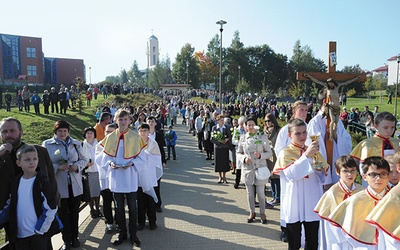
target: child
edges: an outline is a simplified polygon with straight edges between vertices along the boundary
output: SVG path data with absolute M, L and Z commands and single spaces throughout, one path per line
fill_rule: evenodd
M 139 136 L 148 144 L 145 148 L 146 163 L 146 167 L 139 170 L 139 188 L 137 193 L 138 215 L 138 224 L 137 229 L 140 230 L 144 229 L 146 218 L 146 213 L 148 218 L 150 230 L 154 230 L 157 228 L 156 221 L 156 203 L 158 200 L 154 188 L 158 185 L 157 181 L 162 175 L 162 167 L 161 154 L 157 143 L 154 139 L 149 138 L 150 128 L 149 124 L 143 123 L 138 127 Z M 147 176 L 147 178 L 142 178 L 142 176 Z
M 331 228 L 335 231 L 336 241 L 337 242 L 341 243 L 341 249 L 385 249 L 382 235 L 378 235 L 377 229 L 368 224 L 365 220 L 367 216 L 373 209 L 378 202 L 386 195 L 389 190 L 388 186 L 388 178 L 390 170 L 388 162 L 381 157 L 373 156 L 365 159 L 362 166 L 362 177 L 368 184 L 366 189 L 353 195 L 349 198 L 345 200 L 329 215 L 329 220 L 337 227 Z
M 392 188 L 397 185 L 399 181 L 399 177 L 400 175 L 397 171 L 395 162 L 394 161 L 394 155 L 390 154 L 392 155 L 387 155 L 384 157 L 387 162 L 389 163 L 390 169 L 389 182 L 388 184 L 390 188 Z
M 366 221 L 372 225 L 378 228 L 379 233 L 384 236 L 385 248 L 383 249 L 400 249 L 400 217 L 394 215 L 397 215 L 399 211 L 400 205 L 400 185 L 397 185 L 379 202 L 367 217 Z M 393 163 L 397 168 L 396 172 L 400 173 L 400 151 L 397 151 L 393 157 Z
M 334 237 L 332 235 L 331 225 L 328 220 L 328 217 L 339 204 L 344 200 L 356 193 L 363 190 L 363 186 L 354 183 L 357 173 L 357 168 L 358 166 L 355 160 L 350 156 L 342 156 L 337 159 L 335 163 L 336 171 L 337 175 L 340 177 L 339 181 L 335 184 L 322 196 L 314 210 L 324 221 L 321 225 L 320 236 L 320 249 L 341 249 L 341 245 L 334 241 Z
M 321 197 L 323 193 L 323 189 L 322 185 L 324 181 L 325 172 L 329 165 L 323 161 L 323 167 L 325 170 L 316 170 L 313 166 L 313 156 L 317 155 L 322 162 L 323 158 L 319 152 L 319 145 L 318 141 L 312 142 L 309 147 L 305 147 L 305 143 L 307 139 L 306 123 L 300 119 L 294 119 L 288 123 L 288 133 L 292 143 L 279 153 L 278 159 L 273 172 L 275 174 L 280 174 L 281 190 L 281 218 L 286 224 L 289 249 L 300 249 L 301 245 L 301 228 L 303 223 L 305 231 L 306 244 L 308 249 L 318 249 L 318 238 L 319 222 L 320 218 L 313 211 L 318 201 Z
M 353 150 L 350 154 L 355 159 L 360 161 L 360 168 L 363 162 L 367 157 L 376 156 L 384 157 L 386 155 L 390 154 L 394 154 L 395 150 L 399 147 L 400 140 L 392 137 L 393 134 L 396 128 L 396 118 L 391 113 L 387 112 L 382 112 L 377 115 L 374 122 L 374 126 L 378 132 L 372 137 L 364 140 L 359 143 Z M 363 178 L 363 185 L 365 188 L 367 184 Z
M 173 127 L 171 126 L 169 126 L 169 130 L 165 135 L 165 139 L 168 151 L 168 156 L 167 160 L 170 160 L 170 149 L 172 149 L 173 159 L 174 160 L 176 160 L 176 153 L 175 149 L 177 137 L 177 135 L 175 131 L 173 131 Z
M 98 107 L 96 112 L 95 115 L 97 122 L 101 121 L 100 120 L 100 118 L 102 111 L 101 113 L 101 109 L 102 108 Z
M 31 145 L 23 145 L 16 153 L 17 158 L 16 163 L 23 169 L 23 174 L 18 176 L 12 181 L 11 188 L 11 197 L 8 201 L 8 204 L 0 214 L 0 220 L 3 224 L 8 218 L 10 222 L 9 240 L 11 244 L 15 244 L 15 249 L 47 249 L 51 243 L 50 238 L 54 234 L 59 232 L 61 223 L 56 216 L 57 208 L 57 201 L 49 181 L 46 176 L 36 170 L 38 163 L 38 155 L 35 147 Z

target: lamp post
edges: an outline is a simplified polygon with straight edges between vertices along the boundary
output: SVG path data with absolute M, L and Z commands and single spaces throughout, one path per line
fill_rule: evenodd
M 240 79 L 241 81 L 240 77 L 240 73 L 241 67 L 242 66 L 238 65 L 238 84 L 240 84 Z
M 268 70 L 265 70 L 264 74 L 265 72 L 264 79 L 264 85 L 263 83 L 264 87 L 263 85 L 263 91 L 266 91 L 265 87 L 266 87 L 267 76 Z
M 397 58 L 397 76 L 396 81 L 395 96 L 395 100 L 394 115 L 396 118 L 397 120 L 397 94 L 398 90 L 399 76 L 399 71 L 400 57 L 400 53 Z M 397 122 L 396 123 L 397 125 Z
M 91 67 L 89 67 L 89 82 L 91 85 Z
M 220 67 L 219 84 L 219 107 L 221 113 L 222 111 L 222 39 L 223 25 L 227 23 L 226 21 L 222 20 L 218 21 L 217 20 L 216 24 L 220 25 Z
M 188 84 L 189 74 L 188 67 L 189 69 L 189 61 L 186 62 L 186 67 L 187 75 L 186 84 Z

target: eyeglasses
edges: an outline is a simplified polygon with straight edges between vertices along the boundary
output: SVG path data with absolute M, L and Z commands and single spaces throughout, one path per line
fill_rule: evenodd
M 341 171 L 343 174 L 350 175 L 348 174 L 353 175 L 354 175 L 358 172 L 355 170 L 343 170 Z
M 370 173 L 367 174 L 367 175 L 372 178 L 375 179 L 379 178 L 378 177 L 382 179 L 387 179 L 389 174 L 386 172 L 382 173 L 378 173 L 372 172 Z
M 271 122 L 271 120 L 265 120 L 265 122 Z

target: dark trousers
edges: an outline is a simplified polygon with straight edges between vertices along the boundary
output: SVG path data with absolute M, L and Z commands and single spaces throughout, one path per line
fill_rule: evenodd
M 198 132 L 197 135 L 198 142 L 198 146 L 199 150 L 203 150 L 203 146 L 204 134 L 203 132 Z
M 241 177 L 241 169 L 236 169 L 236 171 L 235 184 L 239 185 Z
M 62 237 L 64 242 L 70 242 L 74 239 L 78 238 L 78 231 L 79 211 L 79 207 L 81 199 L 81 196 L 74 197 L 73 194 L 71 185 L 69 185 L 69 198 L 61 198 L 61 204 L 58 210 L 58 214 L 61 221 L 63 225 L 62 233 Z
M 40 106 L 39 105 L 41 104 L 37 103 L 32 104 L 34 105 L 35 114 L 40 114 Z
M 146 217 L 146 213 L 150 224 L 155 224 L 156 220 L 156 205 L 152 197 L 143 192 L 142 188 L 140 186 L 138 189 L 137 195 L 138 215 L 138 224 L 140 224 L 144 225 L 145 223 Z
M 158 178 L 157 184 L 158 182 L 158 186 L 156 187 L 154 187 L 155 192 L 158 199 L 158 202 L 156 204 L 156 208 L 159 207 L 161 207 L 162 202 L 161 198 L 160 189 L 161 177 L 159 180 Z
M 132 192 L 128 193 L 113 193 L 114 199 L 116 203 L 116 220 L 120 230 L 121 235 L 127 235 L 126 219 L 125 212 L 125 196 L 126 198 L 128 207 L 129 219 L 129 233 L 131 237 L 136 236 L 137 228 L 137 213 L 136 209 L 137 193 L 135 192 Z
M 58 112 L 59 114 L 58 102 L 51 102 L 51 111 L 53 114 L 55 109 L 57 114 Z
M 7 112 L 11 111 L 11 102 L 6 102 L 6 110 Z
M 101 192 L 100 193 L 103 199 L 103 212 L 105 219 L 105 223 L 108 224 L 113 224 L 114 221 L 112 213 L 112 206 L 113 198 L 113 194 L 110 189 L 104 189 L 106 190 L 101 190 Z
M 317 250 L 318 248 L 318 239 L 319 221 L 314 221 L 312 222 L 305 222 L 287 223 L 286 227 L 287 231 L 288 243 L 288 249 L 291 250 L 296 250 L 300 249 L 301 245 L 301 227 L 302 223 L 304 225 L 305 233 L 305 240 L 306 244 L 305 249 L 308 250 Z
M 16 249 L 20 250 L 31 250 L 44 249 L 48 249 L 49 238 L 47 234 L 43 235 L 33 235 L 29 237 L 23 238 L 17 238 L 15 243 Z
M 30 100 L 29 99 L 27 100 L 23 100 L 24 106 L 25 111 L 28 111 L 29 113 L 30 109 Z
M 167 147 L 168 153 L 168 160 L 170 157 L 170 151 L 172 148 L 172 154 L 174 159 L 176 159 L 176 155 L 175 146 L 168 145 Z
M 45 104 L 47 105 L 44 105 L 44 114 L 49 114 L 49 104 Z

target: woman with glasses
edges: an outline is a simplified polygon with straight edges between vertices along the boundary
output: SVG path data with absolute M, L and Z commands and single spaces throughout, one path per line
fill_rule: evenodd
M 270 159 L 267 159 L 268 167 L 271 173 L 272 173 L 277 157 L 274 150 L 275 145 L 277 138 L 278 135 L 281 128 L 277 121 L 275 117 L 272 113 L 270 113 L 265 116 L 264 120 L 265 124 L 264 128 L 264 132 L 268 137 L 269 142 L 272 150 L 272 155 Z M 270 180 L 272 192 L 272 200 L 268 202 L 269 204 L 274 205 L 279 205 L 280 203 L 280 179 L 279 175 L 273 174 L 270 176 Z

